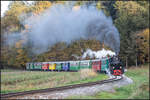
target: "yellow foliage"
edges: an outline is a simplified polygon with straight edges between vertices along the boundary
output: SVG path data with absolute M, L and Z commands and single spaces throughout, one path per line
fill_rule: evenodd
M 119 9 L 124 9 L 124 11 L 127 11 L 128 14 L 136 14 L 138 12 L 145 11 L 146 9 L 138 4 L 137 2 L 133 1 L 117 1 L 115 5 L 116 8 Z M 126 13 L 126 12 L 122 12 L 125 13 Z
M 137 43 L 139 43 L 141 48 L 142 47 L 145 46 L 143 47 L 147 47 L 149 44 L 149 29 L 146 29 L 141 32 L 137 34 L 138 39 L 137 37 Z M 143 45 L 144 46 L 142 46 L 142 45 Z
M 28 8 L 26 5 L 22 4 L 22 2 L 20 1 L 17 1 L 13 2 L 10 9 L 12 10 L 7 10 L 9 11 L 7 12 L 12 14 L 13 12 L 13 15 L 17 16 L 21 14 L 26 12 Z
M 26 41 L 24 40 L 20 40 L 17 42 L 16 43 L 15 47 L 17 48 L 21 48 L 22 47 L 22 43 Z
M 33 11 L 37 14 L 39 14 L 50 7 L 52 5 L 51 2 L 47 1 L 38 1 L 35 7 L 34 6 L 35 11 Z
M 143 57 L 144 58 L 147 58 L 148 60 L 149 56 L 148 58 L 149 54 L 149 29 L 148 28 L 146 29 L 141 32 L 137 34 L 137 40 L 136 41 L 140 51 L 142 51 L 142 55 L 141 53 L 140 58 L 141 59 L 143 63 L 144 61 Z
M 21 42 L 19 41 L 17 42 L 16 43 L 16 48 L 20 48 L 21 46 Z
M 20 55 L 23 51 L 22 49 L 18 49 L 17 51 Z

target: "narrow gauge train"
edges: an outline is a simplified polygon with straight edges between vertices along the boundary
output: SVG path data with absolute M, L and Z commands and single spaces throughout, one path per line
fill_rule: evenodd
M 112 75 L 119 76 L 123 74 L 124 72 L 124 67 L 119 59 L 119 58 L 114 56 L 114 57 L 102 59 L 88 60 L 75 61 L 71 61 L 55 62 L 43 62 L 27 63 L 26 65 L 26 69 L 29 70 L 33 70 L 50 71 L 78 71 L 82 69 L 92 69 L 98 72 L 105 72 L 105 74 L 108 69 Z

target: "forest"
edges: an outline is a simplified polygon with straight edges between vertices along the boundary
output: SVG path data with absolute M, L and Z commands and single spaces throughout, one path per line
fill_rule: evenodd
M 149 63 L 149 1 L 142 0 L 138 1 L 56 1 L 34 1 L 31 5 L 25 1 L 13 1 L 9 4 L 9 8 L 1 18 L 1 68 L 25 68 L 27 62 L 39 62 L 58 61 L 77 60 L 81 60 L 72 55 L 82 56 L 84 51 L 85 52 L 87 48 L 89 48 L 94 51 L 101 50 L 102 48 L 111 49 L 101 42 L 95 39 L 91 39 L 87 40 L 81 38 L 81 39 L 72 42 L 68 44 L 64 42 L 60 42 L 56 43 L 50 47 L 49 47 L 48 51 L 39 54 L 35 54 L 31 49 L 33 45 L 32 42 L 28 41 L 28 37 L 26 35 L 30 30 L 30 26 L 23 23 L 26 19 L 30 17 L 30 13 L 31 14 L 37 17 L 45 11 L 50 8 L 55 4 L 70 5 L 74 2 L 72 7 L 86 5 L 86 7 L 90 6 L 92 3 L 98 10 L 102 10 L 106 16 L 111 16 L 113 23 L 118 30 L 120 37 L 120 47 L 119 56 L 127 67 L 138 66 L 142 64 Z M 14 33 L 24 34 L 23 39 L 17 40 L 14 45 L 9 45 L 6 43 L 7 39 L 6 37 Z M 26 41 L 29 43 L 26 45 L 24 45 L 24 41 Z M 86 59 L 90 59 L 88 56 Z

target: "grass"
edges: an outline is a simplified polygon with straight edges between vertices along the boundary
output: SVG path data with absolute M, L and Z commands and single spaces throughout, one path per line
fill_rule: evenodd
M 16 69 L 18 70 L 14 69 L 2 69 L 1 72 L 17 72 L 21 70 Z
M 96 81 L 106 79 L 109 77 L 104 74 L 98 74 L 90 70 L 85 70 L 77 72 L 50 72 L 32 71 L 18 71 L 12 70 L 8 69 L 10 70 L 1 70 L 1 93 L 17 92 L 24 91 L 40 89 L 56 87 L 68 85 L 83 83 Z
M 128 69 L 128 71 L 124 74 L 127 76 L 131 78 L 134 82 L 134 83 L 123 87 L 117 88 L 115 88 L 115 92 L 111 93 L 113 92 L 100 92 L 94 95 L 90 96 L 72 96 L 67 98 L 72 99 L 149 99 L 149 67 L 148 65 L 144 65 L 144 66 L 137 68 L 132 68 Z

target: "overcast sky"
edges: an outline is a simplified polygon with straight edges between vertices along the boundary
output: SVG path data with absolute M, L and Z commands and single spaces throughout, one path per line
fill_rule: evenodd
M 8 10 L 8 6 L 10 2 L 11 1 L 1 1 L 1 18 L 3 16 L 5 11 Z
M 7 11 L 8 10 L 8 6 L 10 2 L 14 2 L 12 1 L 1 1 L 1 17 L 3 17 L 6 10 Z M 26 1 L 29 3 L 35 2 L 33 1 Z

